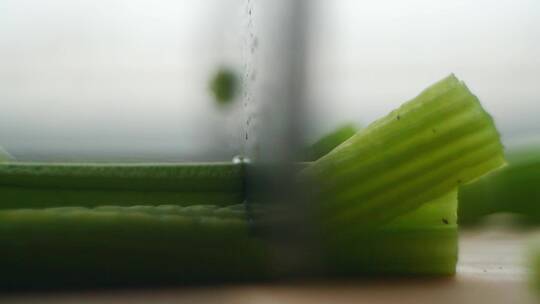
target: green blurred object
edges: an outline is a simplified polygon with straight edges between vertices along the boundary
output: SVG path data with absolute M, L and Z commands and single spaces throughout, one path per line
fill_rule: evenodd
M 14 158 L 6 151 L 0 146 L 0 163 L 14 160 Z
M 508 166 L 494 172 L 482 178 L 475 182 L 461 187 L 459 193 L 459 216 L 461 224 L 468 225 L 480 223 L 484 217 L 498 213 L 508 213 L 520 216 L 515 219 L 521 219 L 521 224 L 540 224 L 540 149 L 537 145 L 512 149 L 507 151 Z
M 240 80 L 236 73 L 232 69 L 228 68 L 220 68 L 215 74 L 210 81 L 210 89 L 213 96 L 218 104 L 223 105 L 229 104 L 234 101 L 235 98 L 239 91 Z
M 320 158 L 328 153 L 342 143 L 357 133 L 359 128 L 353 123 L 348 123 L 338 128 L 330 133 L 325 135 L 317 141 L 307 148 L 305 161 L 314 161 Z
M 457 221 L 457 189 L 460 184 L 469 182 L 505 164 L 500 136 L 491 117 L 484 110 L 478 100 L 460 80 L 451 75 L 426 89 L 419 95 L 357 133 L 314 162 L 306 164 L 306 168 L 300 171 L 300 178 L 311 181 L 317 199 L 313 204 L 314 223 L 319 224 L 319 234 L 326 271 L 332 274 L 345 275 L 383 274 L 400 275 L 452 275 L 456 272 L 458 238 Z

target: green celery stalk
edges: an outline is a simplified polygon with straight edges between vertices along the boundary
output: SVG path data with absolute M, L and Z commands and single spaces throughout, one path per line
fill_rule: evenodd
M 15 208 L 38 208 L 68 206 L 128 205 L 149 204 L 170 204 L 187 205 L 204 204 L 227 205 L 243 202 L 243 168 L 241 164 L 226 163 L 152 164 L 120 164 L 30 163 L 14 162 L 0 164 L 0 209 Z
M 328 232 L 349 225 L 360 225 L 365 228 L 379 226 L 391 220 L 455 189 L 458 185 L 470 182 L 490 171 L 504 165 L 503 147 L 492 119 L 484 110 L 477 99 L 461 81 L 451 75 L 426 89 L 419 95 L 385 117 L 376 121 L 309 166 L 301 172 L 301 179 L 314 182 L 318 201 L 314 206 L 315 216 Z
M 2 272 L 0 288 L 13 288 L 86 287 L 92 286 L 123 285 L 157 283 L 182 283 L 244 280 L 264 278 L 268 272 L 266 258 L 268 251 L 265 244 L 256 237 L 252 236 L 241 205 L 222 208 L 215 206 L 182 207 L 170 206 L 136 206 L 130 207 L 108 206 L 92 208 L 75 207 L 5 210 L 0 210 L 0 268 Z
M 364 229 L 360 224 L 353 227 L 342 227 L 343 231 L 330 239 L 325 247 L 326 255 L 326 263 L 330 273 L 342 275 L 374 274 L 409 275 L 429 275 L 438 276 L 455 274 L 458 252 L 457 205 L 457 191 L 452 191 L 440 198 L 434 200 L 413 211 L 400 216 L 388 223 L 373 230 L 366 234 Z
M 484 216 L 497 213 L 509 213 L 520 215 L 523 223 L 536 224 L 540 223 L 540 182 L 540 152 L 537 148 L 530 147 L 522 149 L 515 149 L 508 152 L 509 165 L 504 168 L 486 176 L 473 183 L 461 187 L 459 194 L 460 207 L 459 211 L 460 215 L 460 223 L 466 225 L 475 224 L 481 221 Z
M 328 153 L 342 143 L 357 133 L 358 127 L 352 123 L 348 123 L 327 134 L 322 137 L 317 141 L 308 147 L 306 153 L 306 161 L 314 161 L 320 158 Z

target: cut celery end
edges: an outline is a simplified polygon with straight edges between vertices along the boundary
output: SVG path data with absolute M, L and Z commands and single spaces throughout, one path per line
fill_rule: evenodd
M 306 152 L 306 161 L 313 161 L 318 159 L 325 155 L 345 141 L 357 133 L 358 129 L 356 125 L 350 123 L 342 126 L 338 128 L 330 133 L 325 135 L 309 147 Z
M 418 96 L 383 118 L 373 123 L 320 159 L 314 162 L 301 172 L 301 176 L 315 182 L 319 201 L 315 208 L 321 222 L 330 228 L 335 225 L 362 223 L 363 227 L 379 226 L 389 221 L 455 189 L 458 185 L 470 182 L 490 171 L 504 165 L 503 147 L 492 119 L 482 108 L 477 98 L 455 76 L 451 75 L 428 88 Z
M 356 228 L 345 226 L 341 227 L 342 233 L 327 238 L 327 253 L 326 259 L 330 272 L 344 275 L 373 274 L 382 275 L 386 274 L 399 275 L 435 275 L 440 276 L 451 275 L 455 274 L 458 252 L 458 231 L 456 222 L 457 196 L 456 190 L 425 204 L 414 211 L 407 213 L 376 229 L 367 232 L 361 227 Z
M 248 224 L 240 208 L 236 206 L 224 208 L 209 206 L 183 208 L 176 206 L 139 206 L 129 207 L 106 206 L 93 209 L 85 208 L 63 208 L 4 210 L 0 212 L 0 266 L 2 273 L 0 284 L 3 288 L 18 287 L 64 287 L 120 284 L 171 283 L 229 280 L 261 279 L 267 274 L 267 249 L 263 242 L 250 234 Z

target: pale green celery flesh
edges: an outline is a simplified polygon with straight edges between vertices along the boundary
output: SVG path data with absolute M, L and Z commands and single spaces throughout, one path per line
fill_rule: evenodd
M 58 208 L 5 210 L 0 211 L 0 268 L 2 272 L 0 279 L 0 288 L 21 287 L 39 288 L 44 287 L 65 287 L 116 284 L 175 283 L 190 282 L 257 279 L 264 278 L 267 271 L 267 247 L 261 240 L 251 234 L 241 205 L 222 208 L 215 206 L 182 207 L 176 206 L 137 206 L 129 207 L 107 206 L 95 208 L 70 207 Z
M 382 226 L 366 232 L 360 224 L 356 227 L 342 227 L 343 232 L 329 238 L 325 248 L 327 251 L 326 262 L 329 268 L 329 272 L 344 275 L 372 274 L 413 275 L 431 275 L 436 276 L 453 275 L 455 272 L 458 254 L 457 205 L 457 194 L 455 190 L 439 198 L 425 204 L 416 210 L 405 214 Z
M 39 208 L 69 206 L 83 206 L 90 207 L 104 205 L 173 204 L 184 205 L 208 204 L 223 205 L 235 204 L 243 201 L 243 167 L 239 164 L 228 163 L 152 164 L 84 164 L 24 163 L 0 163 L 0 209 L 17 208 Z
M 381 225 L 455 189 L 458 185 L 472 181 L 488 172 L 505 164 L 502 145 L 492 119 L 482 108 L 477 98 L 455 76 L 451 75 L 428 88 L 418 96 L 383 118 L 373 123 L 342 144 L 325 156 L 309 165 L 300 175 L 317 183 L 319 201 L 315 208 L 320 221 L 330 231 L 344 226 L 361 224 L 364 229 Z

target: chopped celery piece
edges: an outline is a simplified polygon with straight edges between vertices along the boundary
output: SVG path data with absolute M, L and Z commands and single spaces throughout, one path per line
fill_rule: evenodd
M 473 183 L 461 187 L 459 194 L 460 207 L 459 211 L 460 223 L 465 225 L 478 223 L 484 216 L 502 212 L 520 215 L 523 223 L 534 224 L 540 224 L 540 180 L 540 151 L 534 148 L 526 148 L 528 149 L 510 150 L 508 153 L 509 165 L 504 168 L 486 176 Z
M 457 207 L 457 191 L 452 191 L 442 197 L 434 200 L 413 211 L 396 218 L 390 222 L 366 233 L 361 225 L 350 227 L 342 227 L 343 231 L 330 239 L 325 249 L 328 254 L 326 260 L 330 272 L 342 275 L 374 274 L 411 275 L 451 275 L 455 274 L 458 252 Z
M 318 159 L 325 155 L 342 143 L 357 133 L 358 129 L 354 124 L 349 123 L 342 126 L 338 128 L 330 133 L 325 135 L 317 141 L 310 146 L 308 148 L 306 152 L 306 161 L 313 161 Z
M 90 164 L 26 163 L 17 162 L 0 164 L 0 209 L 13 208 L 37 208 L 67 206 L 127 205 L 150 204 L 172 204 L 185 205 L 204 204 L 227 205 L 243 202 L 243 169 L 241 164 L 225 163 L 155 164 Z
M 396 230 L 423 227 L 436 227 L 440 226 L 445 227 L 456 227 L 458 223 L 458 217 L 457 213 L 458 207 L 457 190 L 454 190 L 438 198 L 424 204 L 419 208 L 401 216 L 384 225 L 381 229 L 388 230 Z
M 484 110 L 477 99 L 461 81 L 451 75 L 426 89 L 419 95 L 385 117 L 376 121 L 318 160 L 314 162 L 301 172 L 301 177 L 316 183 L 318 202 L 314 208 L 315 214 L 326 230 L 351 225 L 360 225 L 364 228 L 379 226 L 393 219 L 453 190 L 460 184 L 467 183 L 504 164 L 503 147 L 492 119 Z
M 258 279 L 264 277 L 267 272 L 266 255 L 268 251 L 263 242 L 251 234 L 241 205 L 222 208 L 215 206 L 182 207 L 176 206 L 136 206 L 132 207 L 105 206 L 96 208 L 70 207 L 59 208 L 0 210 L 0 267 L 2 274 L 0 284 L 2 288 L 22 287 L 26 288 L 100 286 L 121 284 L 166 283 Z

